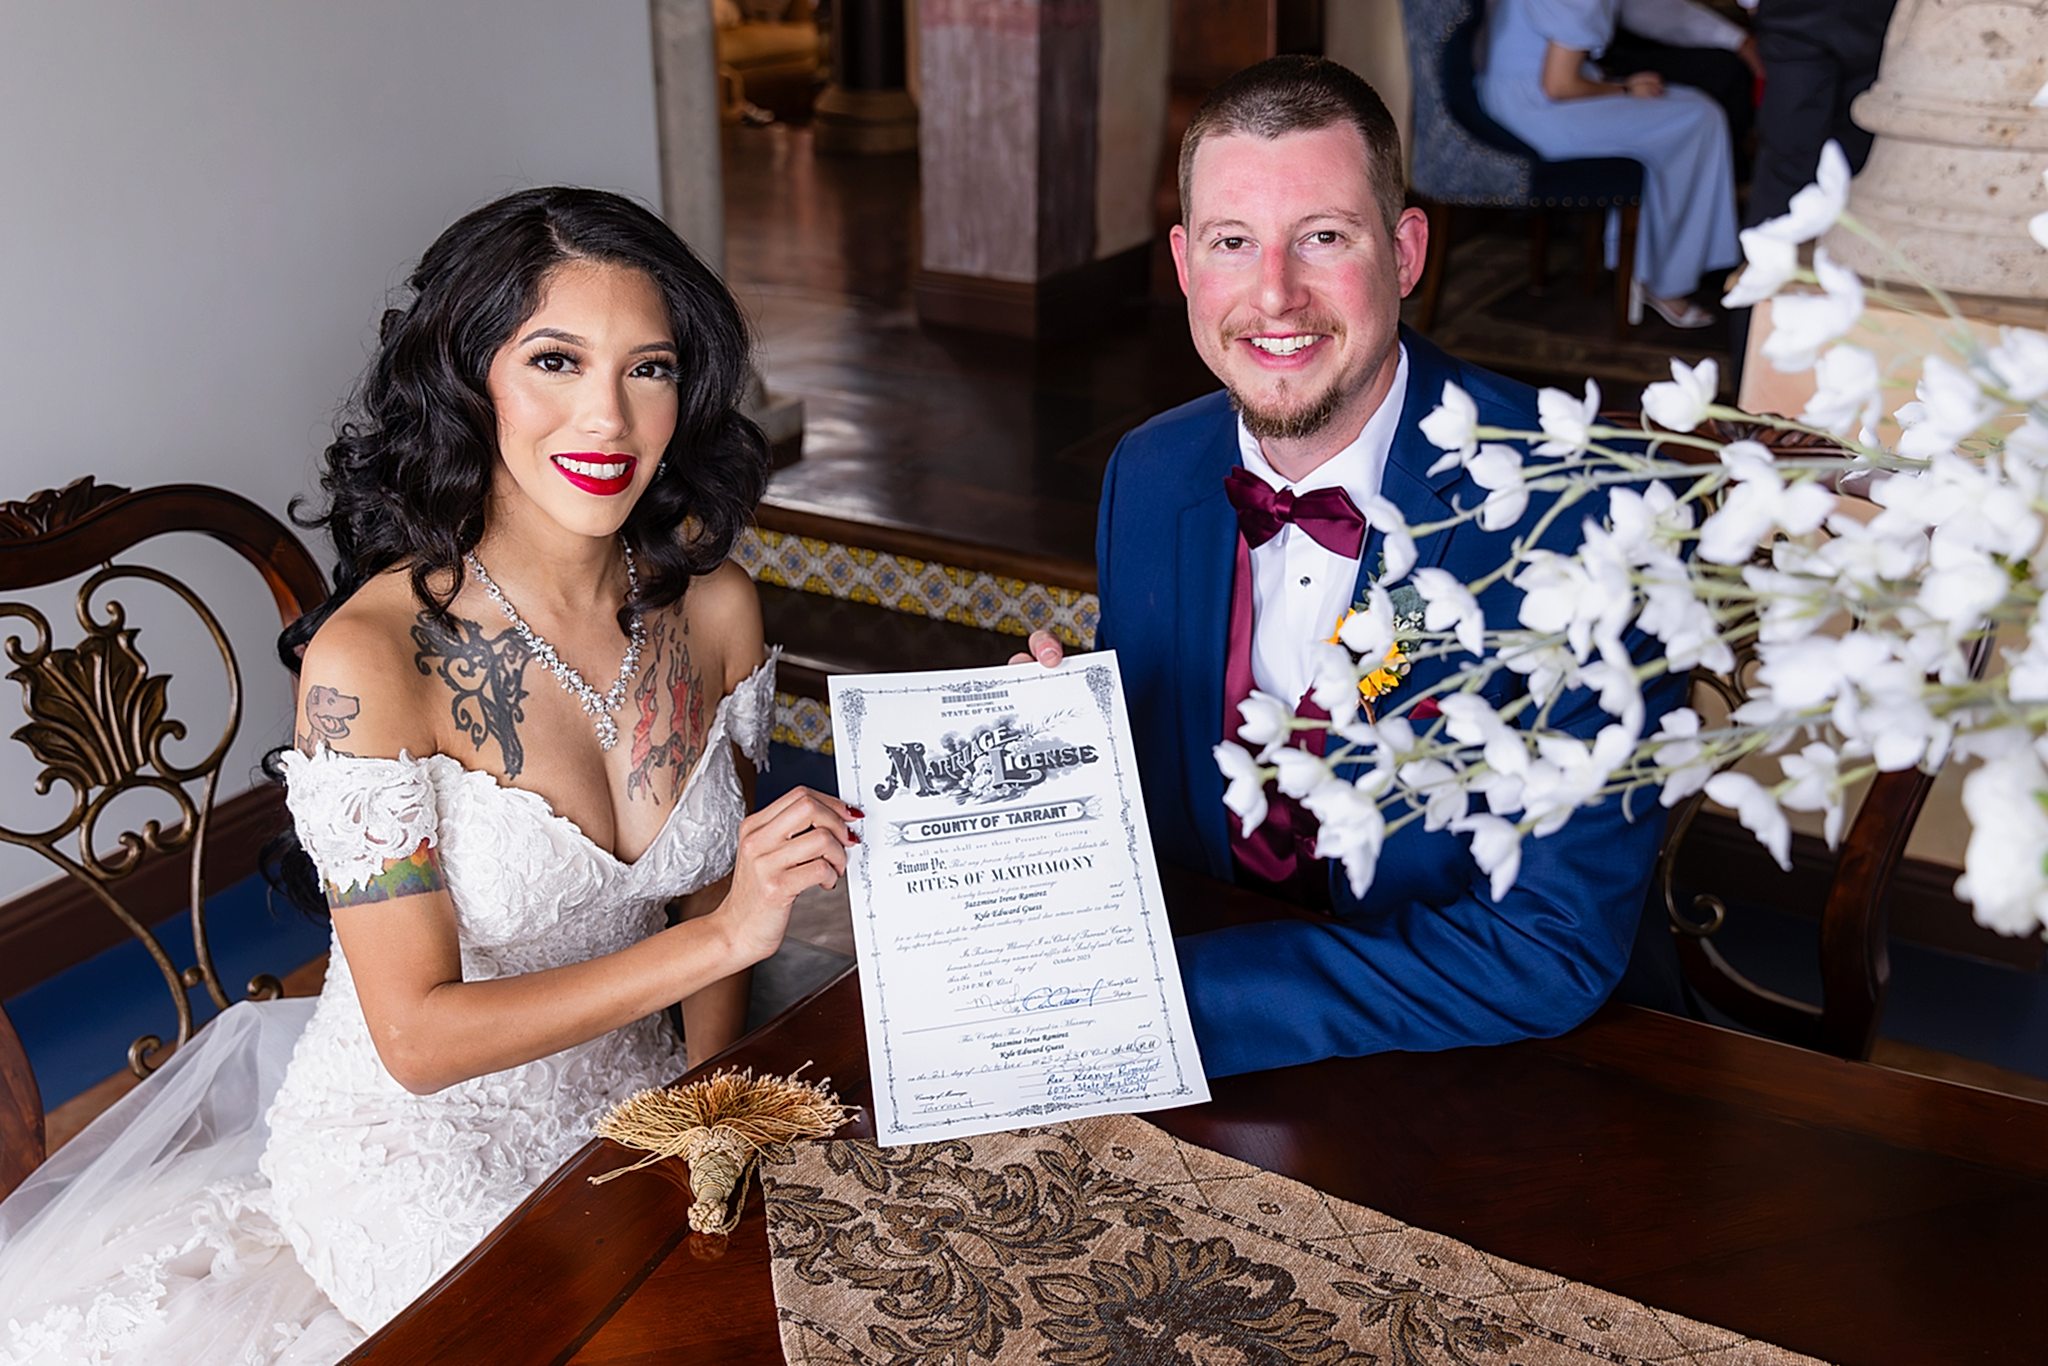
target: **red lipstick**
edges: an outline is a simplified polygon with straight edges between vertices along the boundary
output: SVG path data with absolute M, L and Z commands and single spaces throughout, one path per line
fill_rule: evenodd
M 584 492 L 599 496 L 614 496 L 630 487 L 638 459 L 632 455 L 585 452 L 556 454 L 550 458 L 550 463 L 565 479 Z M 590 468 L 613 469 L 622 465 L 624 469 L 608 478 Z M 573 470 L 565 462 L 572 462 L 586 468 Z

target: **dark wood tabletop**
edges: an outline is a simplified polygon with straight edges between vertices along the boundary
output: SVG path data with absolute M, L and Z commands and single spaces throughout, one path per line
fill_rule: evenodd
M 1494 1048 L 1342 1059 L 1212 1082 L 1210 1103 L 1145 1116 L 1174 1134 L 1492 1253 L 1843 1364 L 2048 1361 L 2048 1105 L 1850 1062 L 1631 1007 L 1610 1006 L 1567 1036 Z M 474 1252 L 350 1359 L 380 1362 L 756 1362 L 781 1360 L 758 1188 L 735 1234 L 718 1240 L 687 1233 L 688 1189 L 676 1162 L 595 1187 L 587 1179 L 638 1156 L 594 1140 L 529 1198 Z M 870 1098 L 858 980 L 851 971 L 711 1063 L 827 1077 L 850 1104 Z M 1236 888 L 1172 877 L 1167 890 L 1178 922 L 1202 923 L 1286 913 Z M 864 1115 L 847 1134 L 872 1135 Z

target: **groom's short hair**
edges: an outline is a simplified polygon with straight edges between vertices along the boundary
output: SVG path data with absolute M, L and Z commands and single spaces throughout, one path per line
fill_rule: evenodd
M 1368 173 L 1383 221 L 1391 233 L 1405 205 L 1405 171 L 1399 131 L 1385 104 L 1369 84 L 1342 64 L 1320 57 L 1282 54 L 1235 73 L 1212 91 L 1198 108 L 1182 139 L 1178 175 L 1183 224 L 1189 221 L 1192 164 L 1199 145 L 1207 137 L 1245 133 L 1269 140 L 1288 133 L 1348 124 L 1359 132 L 1369 155 Z

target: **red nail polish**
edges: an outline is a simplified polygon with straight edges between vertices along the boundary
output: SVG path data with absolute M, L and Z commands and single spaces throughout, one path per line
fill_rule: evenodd
M 848 806 L 849 817 L 853 819 L 864 819 L 864 811 L 856 807 Z
M 848 836 L 850 844 L 857 845 L 861 843 L 860 835 L 856 832 L 849 831 Z

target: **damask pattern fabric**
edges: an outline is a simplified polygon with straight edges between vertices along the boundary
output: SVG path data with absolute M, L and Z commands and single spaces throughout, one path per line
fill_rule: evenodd
M 0 1205 L 0 1363 L 332 1362 L 426 1289 L 588 1138 L 594 1119 L 623 1097 L 687 1071 L 683 1051 L 657 1016 L 560 1053 L 418 1097 L 386 1073 L 369 1036 L 346 955 L 335 940 L 319 999 L 237 1004 Z M 445 755 L 385 759 L 286 754 L 287 799 L 303 843 L 326 879 L 346 884 L 431 839 L 455 908 L 464 979 L 479 980 L 575 963 L 623 948 L 663 926 L 665 902 L 716 880 L 732 867 L 744 804 L 733 748 L 762 763 L 774 715 L 774 657 L 720 703 L 675 811 L 638 861 L 622 863 L 534 793 L 510 787 Z
M 936 1362 L 1082 1366 L 1219 1361 L 1307 1363 L 1311 1366 L 1474 1366 L 1483 1360 L 1554 1366 L 1815 1366 L 1812 1359 L 1503 1260 L 1180 1140 L 1135 1117 L 1113 1116 L 1044 1128 L 889 1150 L 858 1140 L 801 1145 L 785 1162 L 762 1168 L 774 1284 L 785 1354 L 792 1366 L 868 1366 Z

